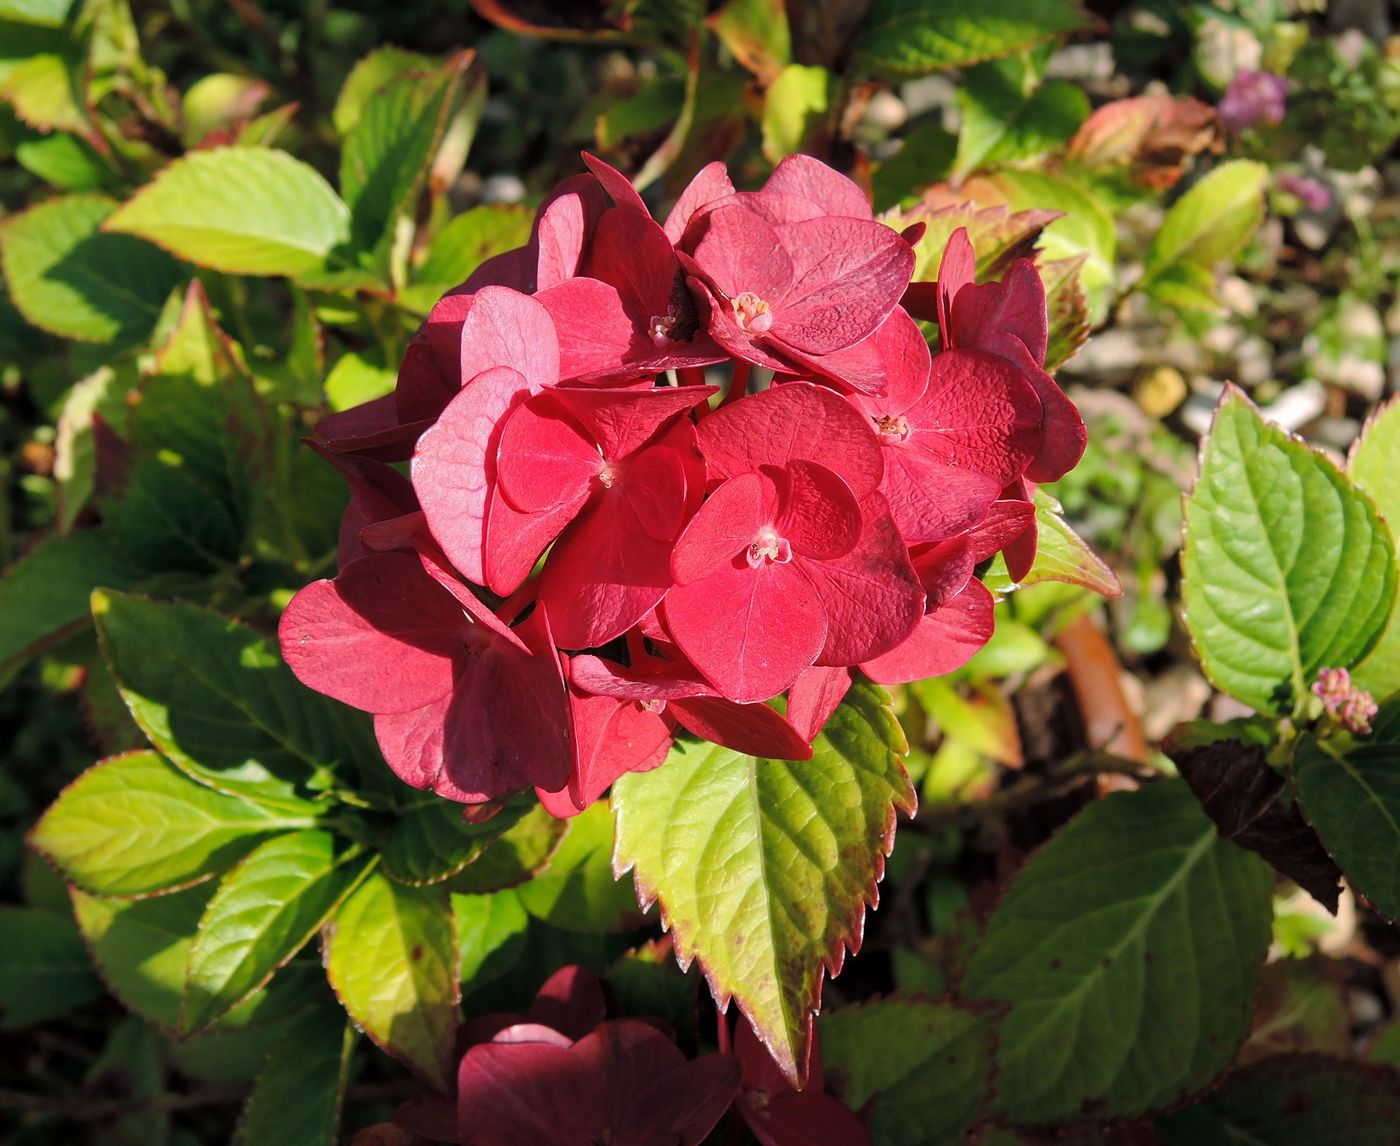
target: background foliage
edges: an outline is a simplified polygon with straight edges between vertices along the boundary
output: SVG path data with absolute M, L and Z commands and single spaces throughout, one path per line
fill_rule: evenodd
M 738 1001 L 789 1069 L 804 1058 L 815 1000 L 825 1089 L 863 1117 L 875 1142 L 1039 1143 L 1064 1125 L 1082 1141 L 1387 1141 L 1400 1110 L 1399 913 L 1400 618 L 1396 614 L 1400 386 L 1400 46 L 1384 4 L 1039 0 L 533 4 L 0 0 L 0 880 L 0 1119 L 8 1142 L 311 1143 L 370 1133 L 422 1087 L 451 1085 L 458 1018 L 526 1009 L 543 982 L 569 962 L 601 972 L 616 1014 L 664 1015 L 688 1054 L 722 1041 L 703 982 Z M 984 279 L 1033 251 L 1051 296 L 1051 358 L 1091 425 L 1086 461 L 1039 497 L 1043 552 L 1014 593 L 999 562 L 981 574 L 1003 597 L 994 640 L 962 670 L 894 691 L 858 687 L 803 766 L 692 744 L 566 824 L 523 801 L 477 827 L 392 778 L 359 715 L 297 685 L 270 636 L 292 591 L 333 569 L 342 482 L 301 440 L 319 415 L 389 392 L 403 348 L 432 303 L 490 255 L 524 242 L 538 196 L 578 168 L 580 147 L 614 162 L 658 205 L 716 157 L 748 186 L 799 149 L 851 172 L 895 225 L 922 220 L 921 278 L 957 226 L 968 226 Z M 1368 736 L 1311 686 L 1338 667 L 1382 703 Z M 1283 76 L 1281 114 L 1247 106 L 1245 76 Z M 720 1137 L 778 1132 L 737 1108 Z

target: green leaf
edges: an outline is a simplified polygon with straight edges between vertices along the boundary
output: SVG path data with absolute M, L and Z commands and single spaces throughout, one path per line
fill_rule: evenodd
M 1328 459 L 1264 420 L 1239 390 L 1228 387 L 1202 449 L 1199 475 L 1185 506 L 1184 587 L 1185 620 L 1208 676 L 1217 687 L 1261 712 L 1288 715 L 1308 699 L 1308 689 L 1320 668 L 1353 666 L 1367 653 L 1385 625 L 1397 592 L 1393 542 L 1371 504 Z
M 1087 117 L 1090 109 L 1087 96 L 1075 85 L 1057 82 L 1035 86 L 1036 80 L 1022 57 L 980 64 L 967 73 L 957 97 L 962 116 L 956 160 L 952 176 L 958 180 L 975 169 L 1034 156 L 1064 143 Z
M 1089 25 L 1088 18 L 1076 0 L 947 0 L 935 5 L 922 0 L 875 0 L 862 22 L 855 46 L 855 70 L 880 77 L 893 78 L 921 75 L 1003 57 Z
M 95 895 L 135 896 L 197 883 L 228 868 L 269 833 L 301 822 L 279 817 L 262 807 L 199 785 L 151 751 L 137 751 L 106 760 L 87 770 L 64 790 L 30 833 L 29 842 L 57 866 L 68 881 Z
M 169 457 L 138 456 L 121 490 L 100 499 L 107 538 L 132 564 L 145 569 L 201 575 L 217 573 L 238 563 L 246 531 L 213 489 Z
M 1145 258 L 1143 286 L 1150 290 L 1154 280 L 1183 265 L 1209 270 L 1238 251 L 1253 233 L 1264 214 L 1263 191 L 1268 178 L 1268 169 L 1264 164 L 1247 160 L 1234 160 L 1217 167 L 1187 191 L 1168 211 Z
M 237 125 L 250 119 L 272 92 L 266 81 L 248 76 L 225 73 L 213 73 L 201 77 L 184 92 L 181 102 L 184 120 L 183 139 L 187 147 L 194 148 L 211 132 Z
M 393 826 L 383 852 L 383 872 L 396 882 L 419 886 L 429 885 L 451 878 L 474 861 L 522 818 L 528 808 L 524 803 L 503 810 L 483 824 L 469 824 L 463 818 L 461 806 L 436 796 L 430 796 L 402 811 Z
M 791 64 L 784 68 L 768 88 L 765 95 L 761 120 L 763 155 L 773 164 L 803 149 L 811 135 L 820 131 L 827 118 L 832 80 L 831 72 L 822 67 Z
M 9 20 L 46 27 L 57 28 L 62 26 L 72 5 L 73 0 L 0 0 L 0 20 Z
M 82 133 L 92 130 L 78 82 L 83 68 L 72 56 L 72 46 L 65 44 L 61 53 L 41 53 L 30 56 L 6 71 L 0 81 L 0 101 L 8 102 L 20 120 L 31 127 L 43 132 L 58 130 Z M 0 31 L 8 35 L 10 31 L 0 24 Z
M 491 893 L 525 883 L 544 869 L 559 846 L 568 824 L 536 805 L 462 870 L 450 878 L 449 888 L 453 893 L 467 895 Z
M 972 200 L 1006 204 L 1012 212 L 1037 211 L 1059 211 L 1065 213 L 1047 224 L 1037 245 L 1041 262 L 1084 257 L 1079 277 L 1088 305 L 1090 322 L 1098 323 L 1107 316 L 1116 277 L 1116 226 L 1113 216 L 1092 193 L 1070 180 L 1036 170 L 1004 169 L 993 174 L 975 176 L 965 183 L 962 190 Z M 979 248 L 979 281 L 982 276 L 981 252 Z
M 131 444 L 156 455 L 162 465 L 186 472 L 212 493 L 226 513 L 231 531 L 242 541 L 251 523 L 260 478 L 272 465 L 268 416 L 238 345 L 218 326 L 203 286 L 196 280 L 187 290 L 172 329 L 156 349 L 128 422 Z
M 1400 920 L 1400 735 L 1386 735 L 1385 723 L 1400 724 L 1400 697 L 1391 698 L 1382 708 L 1373 735 L 1363 738 L 1319 739 L 1305 733 L 1298 741 L 1293 763 L 1298 798 L 1303 812 L 1349 880 L 1387 917 Z
M 1347 470 L 1353 482 L 1367 494 L 1388 526 L 1400 561 L 1400 460 L 1400 399 L 1393 398 L 1373 412 L 1352 449 Z M 1387 626 L 1373 649 L 1352 674 L 1355 684 L 1381 698 L 1400 690 L 1400 603 L 1393 607 Z
M 463 283 L 486 259 L 526 244 L 532 224 L 532 214 L 522 207 L 502 205 L 484 205 L 475 207 L 454 218 L 434 236 L 425 259 L 412 275 L 414 283 L 400 292 L 398 301 L 411 308 L 426 314 L 445 292 Z
M 997 1093 L 993 1111 L 1017 1123 L 1061 1122 L 1083 1115 L 1111 1119 L 1161 1109 L 1206 1086 L 1230 1061 L 1249 1027 L 1256 976 L 1270 940 L 1272 874 L 1262 860 L 1223 840 L 1183 782 L 1172 780 L 1109 796 L 1087 807 L 1022 869 L 994 914 L 965 972 L 962 994 L 969 999 L 1003 1001 L 1011 1006 L 999 1026 Z
M 1003 557 L 999 554 L 983 580 L 996 592 L 1009 592 L 1014 586 L 1027 587 L 1048 582 L 1058 582 L 1082 587 L 1106 597 L 1119 597 L 1123 591 L 1117 576 L 1063 518 L 1063 508 L 1056 498 L 1037 488 L 1034 497 L 1036 513 L 1037 545 L 1035 558 L 1031 568 L 1019 583 L 1011 582 Z
M 395 367 L 383 361 L 377 348 L 371 348 L 366 356 L 352 351 L 341 355 L 325 380 L 324 389 L 326 401 L 332 411 L 337 412 L 349 409 L 393 392 L 397 376 Z
M 236 1141 L 247 1146 L 335 1146 L 351 1057 L 356 1039 L 355 1031 L 340 1011 L 326 1006 L 300 1022 L 273 1046 L 265 1065 L 245 1103 Z
M 515 891 L 505 890 L 494 894 L 474 895 L 452 895 L 451 902 L 457 934 L 461 962 L 460 975 L 466 989 L 475 989 L 506 973 L 518 959 L 526 941 L 531 920 Z
M 1217 1143 L 1237 1143 L 1252 1146 L 1391 1146 L 1400 1117 L 1400 1091 L 1394 1070 L 1312 1055 L 1279 1055 L 1246 1066 L 1229 1076 L 1220 1088 L 1199 1103 L 1159 1121 L 1156 1128 L 1166 1146 L 1200 1146 Z
M 419 889 L 397 884 L 375 871 L 351 894 L 324 929 L 325 966 L 332 986 L 352 1020 L 379 1046 L 417 1071 L 441 1092 L 448 1092 L 453 1070 L 452 1052 L 456 1021 L 455 1008 L 460 995 L 459 955 L 448 893 L 442 886 Z
M 276 972 L 307 943 L 367 870 L 364 862 L 356 862 L 359 853 L 340 847 L 332 834 L 321 829 L 286 833 L 262 844 L 225 876 L 203 915 L 191 953 L 180 1013 L 180 1033 L 184 1038 L 200 1032 L 266 984 Z
M 185 772 L 214 788 L 298 812 L 314 810 L 299 794 L 303 785 L 322 771 L 353 762 L 357 749 L 335 703 L 301 686 L 281 660 L 274 645 L 250 628 L 206 610 L 183 604 L 163 604 L 126 594 L 99 592 L 93 596 L 93 610 L 105 656 L 131 713 L 156 748 Z
M 332 118 L 336 131 L 343 137 L 348 135 L 358 122 L 366 103 L 373 95 L 407 72 L 431 70 L 435 62 L 428 56 L 391 46 L 384 46 L 374 50 L 355 64 L 345 82 L 337 99 Z
M 105 230 L 138 235 L 196 264 L 235 274 L 292 276 L 322 268 L 330 252 L 349 238 L 350 211 L 316 170 L 281 151 L 231 147 L 193 152 L 173 162 L 107 219 Z
M 957 136 L 945 128 L 940 120 L 930 119 L 918 123 L 900 142 L 899 150 L 876 166 L 872 174 L 872 190 L 875 210 L 882 211 L 915 200 L 930 183 L 945 179 L 950 174 L 956 151 Z M 915 244 L 916 256 L 920 254 L 924 246 L 922 242 Z M 938 247 L 937 256 L 941 257 L 942 248 Z
M 9 1031 L 44 1021 L 100 997 L 104 993 L 80 936 L 71 918 L 38 908 L 0 906 L 0 927 L 6 939 L 0 946 L 0 1030 Z
M 762 85 L 767 86 L 791 61 L 791 36 L 784 0 L 729 0 L 704 21 L 710 30 L 720 39 L 742 66 L 754 74 Z
M 179 1039 L 173 1032 L 166 1032 L 166 1046 L 173 1066 L 183 1074 L 203 1081 L 251 1084 L 262 1069 L 272 1046 L 288 1031 L 308 1017 L 311 1012 L 335 1003 L 318 960 L 305 959 L 292 962 L 264 989 L 229 1014 L 208 1032 L 190 1039 Z
M 45 137 L 26 141 L 15 147 L 15 158 L 26 170 L 61 190 L 78 192 L 97 190 L 109 181 L 110 171 L 103 157 L 87 143 L 76 136 L 64 133 L 55 133 Z
M 543 871 L 517 889 L 520 900 L 529 912 L 544 921 L 571 931 L 604 932 L 627 930 L 641 923 L 635 895 L 626 882 L 615 879 L 611 865 L 614 842 L 613 820 L 605 804 L 596 803 L 568 821 L 563 840 Z
M 93 342 L 137 343 L 151 333 L 168 296 L 184 275 L 179 264 L 161 249 L 126 235 L 106 234 L 98 229 L 116 207 L 115 201 L 94 194 L 56 198 L 6 220 L 0 231 L 0 260 L 11 299 L 29 322 L 62 337 Z
M 351 212 L 352 242 L 363 251 L 373 251 L 392 240 L 396 219 L 411 213 L 451 121 L 461 102 L 468 97 L 467 76 L 474 53 L 460 52 L 440 67 L 424 73 L 407 72 L 367 99 L 341 153 L 340 189 Z M 479 69 L 473 73 L 473 87 L 481 94 L 483 76 Z
M 990 1087 L 994 1058 L 994 1012 L 977 1013 L 948 1002 L 893 998 L 841 1009 L 821 1018 L 818 1024 L 827 1085 L 851 1108 L 859 1111 L 875 1098 L 870 1136 L 877 1146 L 935 1146 L 960 1140 L 977 1116 Z
M 813 1016 L 819 1005 L 823 970 L 839 970 L 845 949 L 859 941 L 866 903 L 872 903 L 893 840 L 896 810 L 912 812 L 915 799 L 900 760 L 907 747 L 886 695 L 879 687 L 857 683 L 818 737 L 810 762 L 761 760 L 714 745 L 679 742 L 665 765 L 649 773 L 626 775 L 613 788 L 613 805 L 617 818 L 616 869 L 633 869 L 639 897 L 646 904 L 659 900 L 682 964 L 698 959 L 720 1004 L 735 997 L 787 1076 L 797 1081 L 805 1075 Z
M 75 887 L 70 890 L 75 917 L 96 968 L 107 987 L 127 1009 L 173 1032 L 178 1023 L 180 1002 L 189 952 L 203 911 L 214 891 L 213 883 L 205 883 L 177 893 L 135 900 L 92 897 Z
M 0 627 L 0 680 L 47 645 L 85 628 L 89 622 L 90 598 L 96 587 L 124 588 L 134 584 L 142 573 L 125 555 L 115 550 L 102 532 L 82 532 L 46 540 L 6 572 L 0 583 L 0 613 L 6 620 Z

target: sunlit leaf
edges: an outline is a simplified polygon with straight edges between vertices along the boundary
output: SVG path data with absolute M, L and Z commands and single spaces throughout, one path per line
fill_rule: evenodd
M 1222 399 L 1212 429 L 1203 443 L 1199 476 L 1186 502 L 1183 594 L 1186 621 L 1208 676 L 1219 688 L 1262 712 L 1288 714 L 1304 699 L 1320 668 L 1353 666 L 1366 654 L 1384 627 L 1396 596 L 1395 548 L 1370 502 L 1328 459 L 1264 420 L 1241 392 L 1231 386 Z
M 882 689 L 858 684 L 828 721 L 808 762 L 760 760 L 714 745 L 678 744 L 667 763 L 651 772 L 624 776 L 614 787 L 613 803 L 619 825 L 615 864 L 620 872 L 631 868 L 643 903 L 659 900 L 683 965 L 698 959 L 718 1000 L 736 999 L 784 1071 L 793 1080 L 805 1076 L 813 1014 L 819 1005 L 823 971 L 839 971 L 847 948 L 859 945 L 866 904 L 873 904 L 893 837 L 896 810 L 911 811 L 915 800 L 900 760 L 906 745 Z

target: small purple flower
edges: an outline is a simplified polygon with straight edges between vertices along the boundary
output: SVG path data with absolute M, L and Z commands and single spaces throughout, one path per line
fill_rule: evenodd
M 1329 187 L 1319 180 L 1293 173 L 1285 173 L 1277 177 L 1276 184 L 1278 189 L 1297 198 L 1309 209 L 1315 212 L 1326 211 L 1332 204 L 1332 193 Z
M 1289 85 L 1288 79 L 1269 72 L 1243 69 L 1236 74 L 1224 96 L 1217 106 L 1218 115 L 1226 127 L 1234 131 L 1244 130 L 1260 123 L 1275 125 L 1281 122 L 1285 111 L 1285 99 Z

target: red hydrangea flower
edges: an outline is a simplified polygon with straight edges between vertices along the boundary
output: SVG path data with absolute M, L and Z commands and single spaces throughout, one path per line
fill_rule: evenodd
M 700 423 L 700 443 L 711 478 L 722 480 L 676 544 L 672 567 L 676 583 L 663 605 L 664 622 L 681 651 L 722 694 L 737 702 L 756 702 L 786 690 L 803 670 L 817 661 L 846 663 L 887 650 L 907 635 L 923 608 L 923 595 L 877 488 L 883 469 L 875 433 L 848 403 L 824 388 L 794 382 L 736 402 Z M 828 465 L 808 456 L 821 453 Z
M 459 1034 L 465 1049 L 458 1068 L 455 1103 L 434 1095 L 411 1101 L 395 1114 L 399 1124 L 430 1139 L 480 1146 L 536 1146 L 542 1142 L 564 1146 L 699 1146 L 733 1102 L 743 1069 L 732 1056 L 712 1054 L 688 1061 L 661 1020 L 626 1018 L 608 1020 L 599 981 L 583 968 L 572 966 L 561 969 L 542 988 L 527 1016 L 492 1015 L 466 1023 Z
M 678 250 L 680 259 L 709 294 L 709 333 L 733 356 L 778 370 L 791 370 L 793 361 L 846 349 L 872 334 L 893 310 L 908 283 L 915 262 L 912 248 L 900 235 L 872 218 L 868 201 L 853 183 L 809 157 L 792 157 L 781 164 L 762 190 L 713 200 L 691 217 Z
M 335 580 L 319 580 L 300 592 L 284 612 L 279 630 L 284 657 L 302 682 L 350 705 L 374 714 L 376 734 L 388 764 L 408 783 L 465 803 L 488 802 L 530 785 L 560 791 L 568 781 L 569 731 L 563 674 L 541 610 L 513 631 L 464 588 L 454 593 L 412 553 L 390 552 L 368 555 L 350 563 Z
M 539 548 L 530 561 L 567 526 L 545 562 L 538 599 L 548 607 L 555 634 L 562 648 L 596 647 L 624 633 L 655 607 L 670 586 L 670 554 L 703 489 L 703 469 L 695 452 L 693 427 L 678 420 L 711 394 L 711 387 L 553 390 L 529 400 L 507 418 L 497 451 L 496 471 L 504 501 L 524 519 L 513 527 L 526 530 Z
M 978 349 L 1004 358 L 1023 374 L 1040 399 L 1042 409 L 1040 445 L 1024 474 L 1032 482 L 1056 481 L 1077 464 L 1087 443 L 1087 433 L 1077 409 L 1043 368 L 1048 342 L 1048 320 L 1044 287 L 1033 264 L 1027 259 L 1014 260 L 1001 282 L 975 283 L 975 256 L 965 228 L 960 228 L 951 237 L 941 262 L 937 284 L 937 318 L 942 349 Z
M 308 685 L 371 713 L 386 760 L 406 782 L 473 806 L 530 786 L 553 814 L 566 817 L 600 798 L 621 774 L 658 767 L 682 731 L 751 755 L 803 759 L 857 672 L 889 684 L 951 671 L 991 635 L 994 603 L 974 571 L 998 550 L 1018 578 L 1035 557 L 1034 484 L 1059 477 L 1080 458 L 1085 434 L 1077 411 L 1042 368 L 1048 339 L 1045 293 L 1031 261 L 1013 261 L 1001 282 L 978 284 L 965 230 L 949 240 L 936 284 L 911 284 L 913 238 L 875 220 L 863 191 L 822 163 L 799 155 L 782 162 L 758 192 L 736 192 L 721 164 L 701 170 L 660 225 L 624 176 L 596 159 L 545 198 L 526 246 L 491 259 L 437 305 L 406 351 L 394 395 L 322 421 L 317 448 L 344 474 L 352 493 L 341 526 L 339 576 L 304 588 L 282 619 L 284 655 Z M 627 1038 L 581 1052 L 577 1035 L 561 1031 L 530 1051 L 542 1062 L 627 1058 Z M 730 392 L 717 405 L 704 373 L 728 363 Z M 769 388 L 745 395 L 753 363 L 776 372 Z M 938 322 L 940 350 L 933 355 L 915 317 Z M 765 703 L 786 691 L 786 716 Z M 411 460 L 411 481 L 388 463 Z

